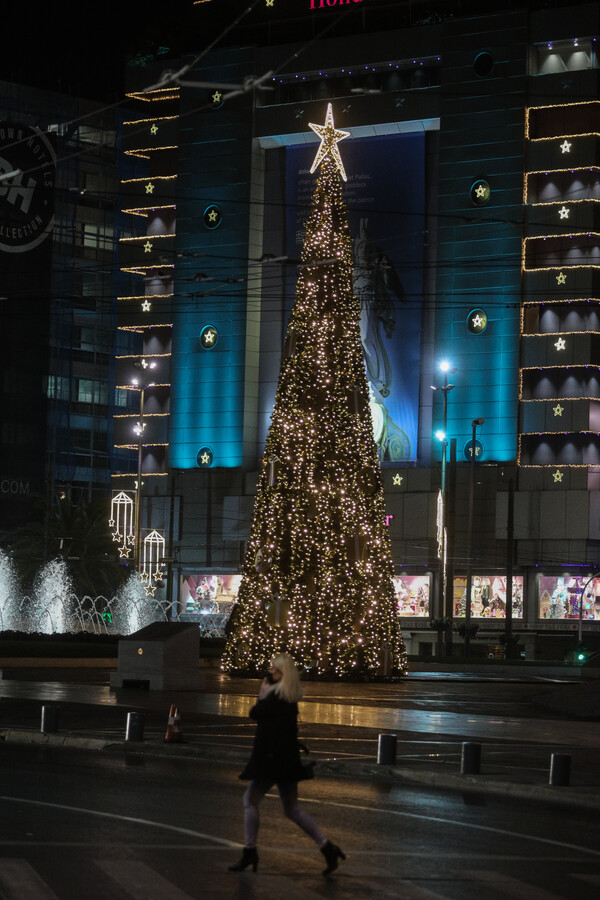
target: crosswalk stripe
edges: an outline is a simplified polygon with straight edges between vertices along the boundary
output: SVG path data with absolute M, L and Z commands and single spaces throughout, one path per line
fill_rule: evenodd
M 0 859 L 0 885 L 2 897 L 6 900 L 58 900 L 57 896 L 49 887 L 26 860 L 18 859 Z
M 471 870 L 469 874 L 473 880 L 480 881 L 493 886 L 496 891 L 503 891 L 509 896 L 518 900 L 529 900 L 533 897 L 537 900 L 564 900 L 564 896 L 555 894 L 545 890 L 538 885 L 532 883 L 528 883 L 496 871 L 482 870 Z
M 176 887 L 171 881 L 161 876 L 158 872 L 142 862 L 133 860 L 96 860 L 95 863 L 125 891 L 129 893 L 136 900 L 192 900 L 190 895 Z

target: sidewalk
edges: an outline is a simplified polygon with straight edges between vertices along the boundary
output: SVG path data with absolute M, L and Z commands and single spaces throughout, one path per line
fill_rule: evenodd
M 544 801 L 600 811 L 600 778 L 594 763 L 600 743 L 600 728 L 593 722 L 466 715 L 393 708 L 390 704 L 387 685 L 370 685 L 361 691 L 354 685 L 326 685 L 311 683 L 301 710 L 301 738 L 307 740 L 317 764 L 316 777 L 349 778 L 457 791 L 467 795 L 492 795 Z M 16 671 L 0 683 L 0 740 L 9 743 L 166 757 L 205 759 L 241 769 L 247 759 L 254 729 L 246 715 L 255 698 L 257 682 L 238 679 L 216 685 L 208 674 L 203 692 L 165 692 L 136 690 L 110 691 L 107 671 L 98 667 L 93 675 L 87 670 L 73 669 L 66 680 L 64 670 L 47 670 L 44 681 L 23 680 Z M 549 786 L 549 745 L 557 753 L 573 755 L 570 786 Z M 481 775 L 461 775 L 460 756 L 463 742 L 482 742 Z M 396 733 L 398 742 L 395 765 L 377 765 L 377 740 L 380 733 Z M 173 702 L 181 708 L 183 739 L 182 743 L 164 742 L 169 706 Z M 124 740 L 128 711 L 143 715 L 143 740 Z M 41 709 L 43 705 L 57 707 L 58 727 L 55 733 L 41 733 Z

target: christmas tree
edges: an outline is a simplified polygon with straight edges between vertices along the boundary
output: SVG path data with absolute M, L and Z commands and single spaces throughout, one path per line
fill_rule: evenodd
M 237 610 L 223 658 L 223 667 L 229 671 L 261 672 L 276 652 L 289 652 L 300 667 L 319 675 L 386 675 L 406 672 L 406 658 L 396 606 L 390 546 L 385 523 L 384 495 L 369 406 L 369 397 L 359 325 L 360 309 L 353 292 L 352 244 L 340 177 L 347 180 L 337 144 L 349 134 L 335 129 L 330 103 L 324 125 L 309 125 L 322 138 L 311 172 L 321 167 L 308 220 L 295 300 L 287 332 L 275 404 L 258 482 L 252 529 L 242 574 Z

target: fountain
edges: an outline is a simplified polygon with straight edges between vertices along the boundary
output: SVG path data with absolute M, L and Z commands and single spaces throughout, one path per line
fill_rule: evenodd
M 4 631 L 19 630 L 21 622 L 20 605 L 17 599 L 19 595 L 17 574 L 13 562 L 0 548 L 0 629 Z
M 164 588 L 148 587 L 147 583 L 137 572 L 133 572 L 113 597 L 83 595 L 79 597 L 74 592 L 66 561 L 61 558 L 54 559 L 44 565 L 36 577 L 31 595 L 21 593 L 15 565 L 10 557 L 0 548 L 0 631 L 49 634 L 74 633 L 104 634 L 118 636 L 131 634 L 156 621 L 197 621 L 184 604 L 181 616 L 177 604 L 167 602 Z M 206 615 L 202 609 L 198 623 L 201 634 L 207 637 L 224 637 L 224 621 L 212 622 L 215 617 Z

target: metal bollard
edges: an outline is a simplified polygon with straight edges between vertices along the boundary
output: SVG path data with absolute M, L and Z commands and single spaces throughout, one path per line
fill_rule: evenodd
M 461 760 L 461 774 L 470 774 L 472 775 L 480 773 L 481 759 L 481 744 L 469 742 L 462 743 Z
M 570 776 L 571 756 L 567 754 L 552 753 L 551 758 L 549 781 L 549 785 L 556 786 L 569 786 Z
M 396 746 L 397 738 L 395 734 L 379 734 L 378 741 L 377 764 L 386 765 L 395 765 L 396 761 Z
M 143 739 L 145 717 L 143 713 L 133 712 L 128 712 L 127 717 L 125 740 L 128 741 L 142 741 Z
M 41 713 L 41 727 L 40 729 L 42 733 L 54 733 L 58 731 L 58 711 L 57 707 L 51 706 L 42 706 Z

